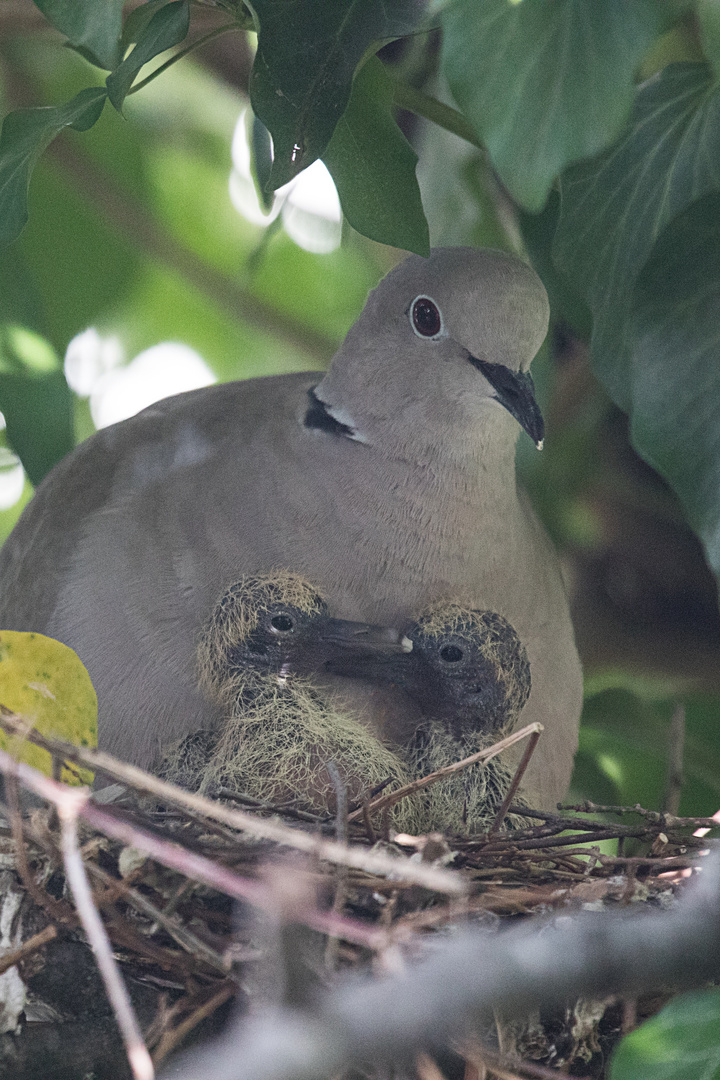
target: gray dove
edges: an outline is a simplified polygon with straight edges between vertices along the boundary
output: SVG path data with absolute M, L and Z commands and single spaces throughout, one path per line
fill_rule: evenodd
M 309 372 L 220 385 L 169 398 L 91 437 L 59 464 L 41 484 L 0 554 L 0 626 L 54 635 L 74 648 L 87 666 L 99 695 L 99 746 L 137 764 L 154 767 L 169 744 L 219 721 L 218 708 L 203 697 L 194 679 L 197 636 L 223 589 L 242 576 L 288 568 L 314 582 L 337 617 L 396 626 L 438 600 L 497 611 L 509 620 L 526 646 L 532 671 L 532 689 L 522 722 L 541 721 L 546 729 L 525 782 L 529 797 L 546 807 L 566 794 L 576 747 L 581 700 L 581 672 L 557 556 L 515 478 L 515 444 L 521 428 L 538 444 L 544 431 L 528 368 L 547 331 L 548 305 L 545 290 L 532 269 L 513 257 L 494 250 L 435 249 L 427 260 L 411 255 L 375 288 L 326 372 Z M 415 707 L 404 691 L 337 676 L 332 681 L 371 732 L 399 743 L 413 730 Z

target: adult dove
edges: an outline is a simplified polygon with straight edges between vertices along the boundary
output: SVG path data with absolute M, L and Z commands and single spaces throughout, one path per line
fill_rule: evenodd
M 575 753 L 581 700 L 581 673 L 557 556 L 515 478 L 515 443 L 521 427 L 539 444 L 543 427 L 528 368 L 546 333 L 549 303 L 536 274 L 519 260 L 496 250 L 435 249 L 427 260 L 411 255 L 374 289 L 326 373 L 310 372 L 224 384 L 169 398 L 91 437 L 59 464 L 39 487 L 0 555 L 0 626 L 48 633 L 73 647 L 87 666 L 99 696 L 99 745 L 128 760 L 152 768 L 165 746 L 219 718 L 197 687 L 194 659 L 198 631 L 224 588 L 242 576 L 288 568 L 313 581 L 336 617 L 397 626 L 436 600 L 455 600 L 467 607 L 498 611 L 514 626 L 529 655 L 533 688 L 521 722 L 541 721 L 546 728 L 526 778 L 526 793 L 541 805 L 549 805 L 566 793 Z M 413 703 L 400 691 L 337 678 L 349 703 L 371 729 L 395 741 L 406 739 L 416 723 Z

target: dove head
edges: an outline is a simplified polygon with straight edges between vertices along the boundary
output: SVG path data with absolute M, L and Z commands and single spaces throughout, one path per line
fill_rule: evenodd
M 373 656 L 402 654 L 412 647 L 407 639 L 391 628 L 330 618 L 324 599 L 301 575 L 282 570 L 266 576 L 245 577 L 232 585 L 221 596 L 200 636 L 198 651 L 198 672 L 200 685 L 210 697 L 219 703 L 232 704 L 240 691 L 253 690 L 257 681 L 269 678 L 277 682 L 292 674 L 309 675 L 332 661 L 343 672 L 345 660 L 370 650 Z
M 405 630 L 413 643 L 413 677 L 407 680 L 405 688 L 434 721 L 443 723 L 457 737 L 479 732 L 498 733 L 513 724 L 530 694 L 530 668 L 526 650 L 511 624 L 496 612 L 466 609 L 456 603 L 435 605 Z
M 452 453 L 452 431 L 466 444 L 469 431 L 483 443 L 483 433 L 501 431 L 511 446 L 522 427 L 538 446 L 542 444 L 543 422 L 528 369 L 547 332 L 549 307 L 545 289 L 533 270 L 517 258 L 498 251 L 467 248 L 438 248 L 426 259 L 412 255 L 387 275 L 371 294 L 362 312 L 314 393 L 330 415 L 347 428 L 352 438 L 372 444 L 441 446 Z

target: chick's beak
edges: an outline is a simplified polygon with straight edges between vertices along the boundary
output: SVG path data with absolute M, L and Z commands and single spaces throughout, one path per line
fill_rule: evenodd
M 536 445 L 538 449 L 542 449 L 544 433 L 544 420 L 536 400 L 533 379 L 529 372 L 515 371 L 501 364 L 489 362 L 470 355 L 469 360 L 472 365 L 483 374 L 495 391 L 494 397 L 517 421 L 528 434 Z
M 330 618 L 326 618 L 318 629 L 318 638 L 329 654 L 334 654 L 340 661 L 344 654 L 378 654 L 390 657 L 409 653 L 412 649 L 412 642 L 397 629 L 380 625 Z

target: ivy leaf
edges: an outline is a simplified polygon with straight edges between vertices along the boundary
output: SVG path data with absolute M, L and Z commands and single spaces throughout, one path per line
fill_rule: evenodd
M 88 130 L 100 117 L 106 98 L 105 88 L 93 87 L 82 91 L 68 103 L 60 106 L 18 110 L 5 116 L 0 137 L 0 249 L 14 241 L 20 233 L 28 218 L 27 195 L 30 175 L 39 156 L 62 129 L 69 126 L 80 131 Z
M 674 999 L 658 1014 L 625 1037 L 612 1058 L 609 1074 L 611 1080 L 675 1080 L 720 1080 L 720 990 L 715 988 L 685 994 Z
M 51 24 L 68 38 L 70 44 L 93 64 L 111 71 L 121 60 L 120 42 L 123 0 L 71 0 L 35 0 L 36 5 Z
M 31 482 L 37 486 L 54 465 L 74 448 L 73 409 L 72 396 L 62 373 L 52 373 L 39 378 L 12 373 L 0 372 L 0 408 L 6 420 L 8 439 L 14 451 L 20 459 Z
M 167 0 L 146 0 L 127 14 L 123 26 L 121 41 L 122 55 L 126 52 L 130 45 L 136 43 L 145 31 L 154 14 L 169 1 Z
M 720 90 L 715 89 L 708 66 L 700 63 L 671 64 L 639 90 L 631 122 L 620 140 L 600 158 L 569 169 L 561 181 L 562 205 L 554 247 L 554 261 L 583 294 L 593 312 L 592 354 L 595 371 L 616 403 L 628 413 L 632 404 L 629 325 L 633 286 L 660 232 L 691 203 L 720 185 Z
M 251 0 L 258 28 L 258 47 L 250 81 L 250 93 L 253 110 L 271 133 L 274 145 L 274 157 L 269 186 L 274 190 L 286 183 L 323 154 L 350 98 L 354 70 L 372 44 L 409 34 L 418 29 L 424 18 L 427 0 L 393 0 L 392 4 L 381 4 L 374 0 L 294 0 L 290 12 L 287 0 Z
M 41 733 L 62 738 L 81 746 L 95 746 L 97 742 L 97 698 L 88 673 L 75 652 L 61 642 L 37 633 L 0 630 L 0 703 L 15 712 L 28 718 Z M 49 775 L 53 774 L 50 753 L 33 744 L 0 732 L 0 747 Z M 78 783 L 75 774 L 64 768 L 62 778 L 65 782 Z M 86 770 L 79 770 L 81 782 L 91 783 L 93 774 Z
M 74 433 L 72 396 L 62 372 L 60 360 L 51 345 L 44 338 L 25 327 L 10 324 L 0 328 L 0 408 L 6 420 L 8 439 L 34 485 L 38 485 L 48 471 L 74 447 Z
M 705 55 L 714 68 L 717 77 L 720 73 L 720 0 L 697 0 L 697 16 Z
M 336 184 L 345 217 L 357 231 L 372 239 L 425 256 L 429 255 L 429 234 L 415 172 L 417 156 L 399 129 L 392 115 L 393 85 L 380 60 L 373 56 L 364 66 L 355 78 L 349 103 L 324 154 L 324 160 Z
M 143 66 L 156 56 L 180 43 L 187 35 L 189 28 L 189 0 L 175 0 L 157 10 L 139 36 L 133 49 L 126 58 L 108 77 L 106 81 L 108 98 L 117 110 L 121 111 L 123 103 L 137 75 Z
M 633 78 L 637 65 L 662 25 L 662 5 L 655 0 L 608 0 L 600 5 L 582 0 L 524 0 L 521 4 L 502 0 L 459 0 L 443 12 L 443 69 L 454 96 L 487 147 L 496 170 L 515 199 L 529 211 L 541 210 L 553 180 L 568 164 L 598 153 L 617 136 L 630 111 L 634 93 Z
M 631 377 L 631 435 L 637 450 L 667 479 L 679 497 L 689 521 L 704 544 L 712 569 L 720 579 L 720 336 L 720 192 L 713 192 L 696 203 L 664 230 L 638 280 L 634 299 Z

